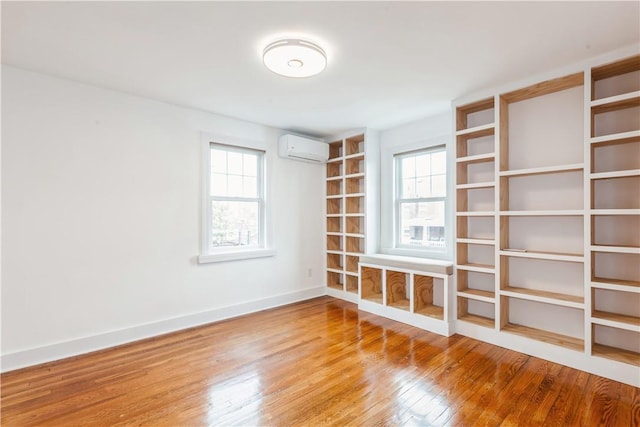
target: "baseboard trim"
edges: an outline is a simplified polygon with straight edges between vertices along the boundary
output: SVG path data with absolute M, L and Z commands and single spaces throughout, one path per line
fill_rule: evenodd
M 229 306 L 222 307 L 207 311 L 164 320 L 68 341 L 7 354 L 0 356 L 0 372 L 6 372 L 104 349 L 151 337 L 244 315 L 321 296 L 326 295 L 326 287 L 318 286 Z

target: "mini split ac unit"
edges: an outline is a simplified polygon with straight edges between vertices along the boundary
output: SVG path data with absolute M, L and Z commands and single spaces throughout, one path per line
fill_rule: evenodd
M 324 163 L 328 160 L 329 154 L 329 146 L 327 143 L 291 134 L 284 134 L 279 139 L 279 156 L 285 158 L 302 161 L 316 163 Z

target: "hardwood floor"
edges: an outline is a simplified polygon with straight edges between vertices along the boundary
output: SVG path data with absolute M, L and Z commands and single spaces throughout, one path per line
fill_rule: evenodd
M 157 426 L 226 425 L 338 425 L 362 425 L 533 426 L 640 425 L 640 389 L 457 335 L 448 338 L 363 312 L 358 312 L 355 305 L 328 297 L 324 297 L 77 357 L 3 374 L 1 378 L 2 426 L 55 425 L 142 425 Z

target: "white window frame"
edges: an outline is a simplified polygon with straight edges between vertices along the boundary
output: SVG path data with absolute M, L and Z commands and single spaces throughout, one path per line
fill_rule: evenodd
M 269 173 L 270 153 L 267 144 L 255 141 L 241 140 L 237 138 L 221 135 L 213 135 L 202 133 L 202 192 L 201 251 L 198 260 L 199 264 L 210 263 L 275 256 L 276 252 L 271 241 L 269 185 Z M 234 197 L 228 196 L 211 196 L 211 150 L 212 146 L 222 147 L 229 151 L 257 153 L 261 152 L 258 168 L 258 183 L 259 193 L 257 198 Z M 211 204 L 213 200 L 238 201 L 257 201 L 259 208 L 259 242 L 257 246 L 211 248 Z
M 407 245 L 401 243 L 401 207 L 403 203 L 417 203 L 444 202 L 445 214 L 445 225 L 446 223 L 446 213 L 448 202 L 445 189 L 445 196 L 432 197 L 401 198 L 402 190 L 402 172 L 398 165 L 404 158 L 411 157 L 421 154 L 428 154 L 436 152 L 444 151 L 446 156 L 446 145 L 441 145 L 426 148 L 399 153 L 394 154 L 394 229 L 394 247 L 400 249 L 417 250 L 438 253 L 445 253 L 447 249 L 446 244 L 441 250 L 433 248 Z M 446 177 L 450 174 L 447 166 Z
M 454 241 L 453 237 L 454 227 L 453 207 L 452 196 L 454 192 L 453 181 L 454 168 L 451 138 L 447 135 L 433 138 L 420 140 L 406 144 L 389 144 L 381 148 L 381 245 L 380 252 L 384 254 L 451 261 L 453 257 L 453 251 Z M 399 246 L 399 219 L 397 198 L 399 191 L 395 158 L 400 154 L 438 149 L 444 145 L 447 158 L 446 192 L 445 203 L 445 249 L 441 250 L 425 247 L 417 247 Z

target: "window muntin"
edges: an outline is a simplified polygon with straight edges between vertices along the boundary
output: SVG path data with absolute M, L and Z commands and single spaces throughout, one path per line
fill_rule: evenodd
M 396 181 L 395 220 L 395 247 L 400 248 L 406 248 L 437 252 L 446 252 L 446 217 L 447 163 L 445 146 L 438 146 L 423 150 L 397 154 L 395 156 Z
M 210 143 L 209 199 L 207 245 L 209 251 L 214 253 L 227 249 L 251 249 L 264 248 L 265 242 L 264 151 L 214 143 Z

